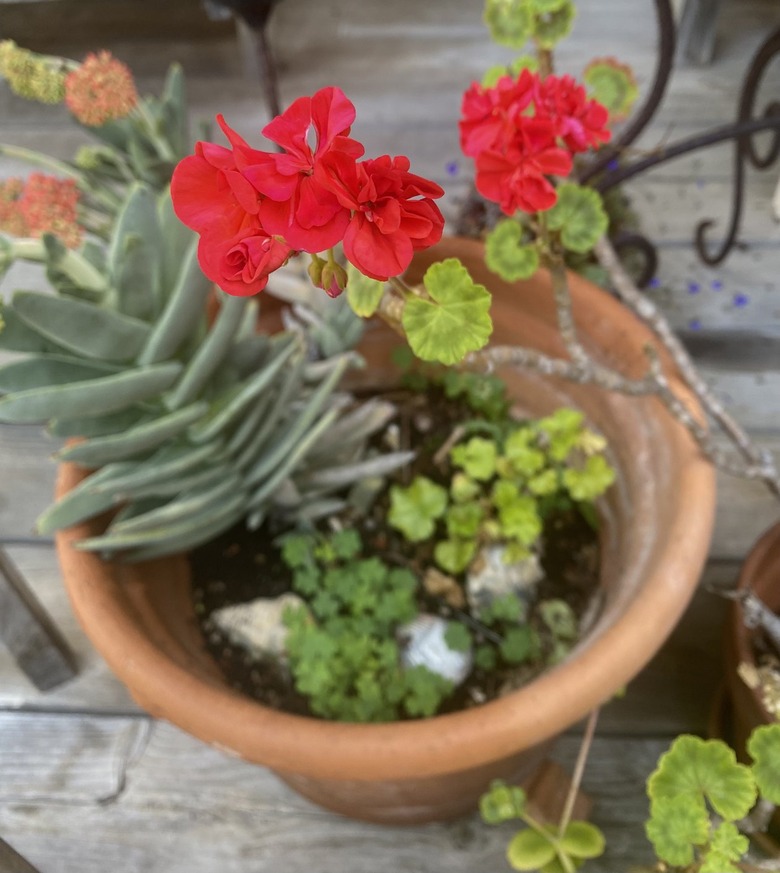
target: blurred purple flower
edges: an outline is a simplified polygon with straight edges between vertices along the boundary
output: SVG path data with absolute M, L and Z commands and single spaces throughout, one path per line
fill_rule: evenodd
M 746 307 L 749 303 L 750 297 L 746 294 L 742 293 L 738 293 L 733 296 L 732 302 L 734 306 L 738 308 L 742 308 Z

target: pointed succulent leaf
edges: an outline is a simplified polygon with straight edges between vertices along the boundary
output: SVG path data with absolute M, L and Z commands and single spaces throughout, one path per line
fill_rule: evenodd
M 181 262 L 176 284 L 162 314 L 149 333 L 138 358 L 139 364 L 151 364 L 170 359 L 179 349 L 187 338 L 193 335 L 199 323 L 204 322 L 204 312 L 206 300 L 212 288 L 212 284 L 204 275 L 199 266 L 197 256 L 197 239 L 191 235 L 190 246 Z
M 149 414 L 138 406 L 105 415 L 98 415 L 82 416 L 75 418 L 65 417 L 52 419 L 48 425 L 48 432 L 55 436 L 62 437 L 78 437 L 91 438 L 119 434 L 149 419 Z
M 483 19 L 489 30 L 494 41 L 501 45 L 521 49 L 534 34 L 534 17 L 532 7 L 524 0 L 487 0 L 484 13 Z
M 512 868 L 519 871 L 535 871 L 552 861 L 556 856 L 556 852 L 553 834 L 545 834 L 531 828 L 527 828 L 518 832 L 509 843 L 507 849 L 507 859 Z
M 109 250 L 109 267 L 118 311 L 143 320 L 152 320 L 160 310 L 159 285 L 162 234 L 159 225 L 155 195 L 145 186 L 133 185 L 117 218 Z
M 736 762 L 736 755 L 725 743 L 715 740 L 706 741 L 691 735 L 682 735 L 676 739 L 670 748 L 660 759 L 656 769 L 648 780 L 647 790 L 654 807 L 661 807 L 668 801 L 679 797 L 686 799 L 690 805 L 705 809 L 705 799 L 711 804 L 716 813 L 726 820 L 737 820 L 745 816 L 756 800 L 756 787 L 750 768 Z
M 752 770 L 761 797 L 776 805 L 780 805 L 780 724 L 759 726 L 752 733 L 747 744 L 747 751 L 753 759 Z
M 558 42 L 568 35 L 571 31 L 576 13 L 576 8 L 572 0 L 562 0 L 553 10 L 536 16 L 534 26 L 534 37 L 541 49 L 552 50 Z
M 403 534 L 408 541 L 413 542 L 423 541 L 433 534 L 436 520 L 443 516 L 447 506 L 447 491 L 441 486 L 424 476 L 417 476 L 409 487 L 392 486 L 390 490 L 390 508 L 387 518 L 389 524 Z
M 161 106 L 165 135 L 175 155 L 182 156 L 187 153 L 189 146 L 189 136 L 187 114 L 186 84 L 183 70 L 180 64 L 174 63 L 169 67 L 163 89 Z
M 506 219 L 499 222 L 486 238 L 485 260 L 489 269 L 507 281 L 513 281 L 530 278 L 538 269 L 539 265 L 538 249 L 533 245 L 523 243 L 524 230 L 518 222 L 510 219 Z
M 429 267 L 424 278 L 425 287 L 431 299 L 412 297 L 405 302 L 402 318 L 402 324 L 411 348 L 420 359 L 451 365 L 461 361 L 468 353 L 481 348 L 488 342 L 492 329 L 492 322 L 489 314 L 491 295 L 485 287 L 474 282 L 463 265 L 455 259 L 448 259 Z
M 601 830 L 591 823 L 584 821 L 571 821 L 560 838 L 560 846 L 568 854 L 577 858 L 587 859 L 596 858 L 603 854 L 606 844 L 605 838 Z
M 62 347 L 50 339 L 45 337 L 26 324 L 15 311 L 12 305 L 4 305 L 0 300 L 0 350 L 24 352 L 54 353 L 63 351 Z
M 131 361 L 138 353 L 150 334 L 150 327 L 142 321 L 87 302 L 28 291 L 19 291 L 13 296 L 13 310 L 27 326 L 45 338 L 74 353 L 85 357 L 117 362 Z
M 64 355 L 44 354 L 14 361 L 0 367 L 0 393 L 19 392 L 49 386 L 60 385 L 95 378 L 118 371 L 118 367 Z
M 55 289 L 61 293 L 93 301 L 101 299 L 108 286 L 106 279 L 88 260 L 75 251 L 68 249 L 54 234 L 44 233 L 41 239 L 46 267 L 46 275 L 48 280 Z
M 6 395 L 0 402 L 0 421 L 11 423 L 39 423 L 55 417 L 89 415 L 99 411 L 103 413 L 121 410 L 138 402 L 155 396 L 170 386 L 181 372 L 181 365 L 176 362 L 121 372 L 117 374 L 66 385 L 34 389 Z
M 86 466 L 99 467 L 111 462 L 124 460 L 152 451 L 180 434 L 204 415 L 209 405 L 204 401 L 200 401 L 173 413 L 163 415 L 152 420 L 112 435 L 93 438 L 65 448 L 59 454 L 60 460 L 77 462 Z
M 197 239 L 196 234 L 179 220 L 174 211 L 170 191 L 170 185 L 166 187 L 158 196 L 157 203 L 158 221 L 161 231 L 164 236 L 164 243 L 161 247 L 160 258 L 160 286 L 163 299 L 167 301 L 173 292 L 183 268 L 188 252 Z
M 518 786 L 509 786 L 502 780 L 494 780 L 491 784 L 489 789 L 480 799 L 479 807 L 481 817 L 486 824 L 495 825 L 520 817 L 524 814 L 527 800 L 524 790 Z
M 353 311 L 359 316 L 366 318 L 373 316 L 378 307 L 384 292 L 385 283 L 365 276 L 350 263 L 347 268 L 347 299 Z
M 591 250 L 596 243 L 607 231 L 609 220 L 600 195 L 593 189 L 567 182 L 559 185 L 557 201 L 553 207 L 545 212 L 547 224 L 550 229 L 560 231 L 563 245 L 574 252 L 585 253 Z

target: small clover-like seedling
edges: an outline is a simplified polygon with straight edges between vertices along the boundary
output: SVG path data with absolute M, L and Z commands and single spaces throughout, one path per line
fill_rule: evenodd
M 507 846 L 507 859 L 512 868 L 519 871 L 540 871 L 544 873 L 558 873 L 575 870 L 586 860 L 598 857 L 603 853 L 605 846 L 604 836 L 596 826 L 584 821 L 570 821 L 566 825 L 556 826 L 538 821 L 528 812 L 526 795 L 521 788 L 508 785 L 500 780 L 495 780 L 480 800 L 480 814 L 485 824 L 496 825 L 516 819 L 525 823 L 528 827 L 516 833 Z
M 409 487 L 393 486 L 390 490 L 390 509 L 388 515 L 388 523 L 402 533 L 409 542 L 418 542 L 428 539 L 434 532 L 436 520 L 444 515 L 448 501 L 446 489 L 424 476 L 417 476 Z

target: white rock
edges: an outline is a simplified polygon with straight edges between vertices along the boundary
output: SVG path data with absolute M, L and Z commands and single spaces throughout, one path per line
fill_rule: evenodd
M 288 593 L 275 598 L 260 598 L 246 603 L 225 607 L 212 613 L 211 620 L 233 643 L 247 649 L 254 657 L 271 656 L 278 658 L 284 657 L 287 631 L 282 618 L 285 609 L 289 607 L 305 606 L 305 602 L 295 594 Z
M 506 563 L 504 557 L 506 549 L 501 544 L 484 547 L 472 563 L 467 579 L 466 586 L 467 598 L 471 609 L 475 611 L 488 605 L 494 600 L 507 594 L 516 594 L 527 603 L 533 598 L 536 585 L 543 578 L 544 574 L 537 555 L 533 554 L 519 562 Z
M 449 622 L 438 616 L 421 614 L 398 630 L 398 635 L 403 645 L 401 656 L 403 667 L 423 666 L 458 685 L 469 675 L 473 664 L 473 656 L 471 651 L 463 652 L 450 649 L 445 640 L 445 632 Z

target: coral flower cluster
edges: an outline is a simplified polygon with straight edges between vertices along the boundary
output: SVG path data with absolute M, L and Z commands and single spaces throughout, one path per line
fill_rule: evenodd
M 81 65 L 65 77 L 65 103 L 73 115 L 83 124 L 95 127 L 100 126 L 110 121 L 126 117 L 138 104 L 138 95 L 132 74 L 129 68 L 106 51 L 102 51 L 97 54 L 89 54 Z
M 499 204 L 504 213 L 511 215 L 518 211 L 535 212 L 551 208 L 557 200 L 555 188 L 548 176 L 568 176 L 572 169 L 574 155 L 609 140 L 608 113 L 604 106 L 586 96 L 585 89 L 569 76 L 544 78 L 524 69 L 517 79 L 504 75 L 493 87 L 487 88 L 476 83 L 464 94 L 460 126 L 461 148 L 476 164 L 476 187 L 484 197 Z
M 295 252 L 320 253 L 342 242 L 346 258 L 364 275 L 381 281 L 404 272 L 415 252 L 440 240 L 444 219 L 434 201 L 444 193 L 437 184 L 411 173 L 409 160 L 403 156 L 360 160 L 365 148 L 348 134 L 356 115 L 354 106 L 338 87 L 326 87 L 310 97 L 301 97 L 263 129 L 264 136 L 282 149 L 275 152 L 253 149 L 218 116 L 218 121 L 229 142 L 229 148 L 200 141 L 194 154 L 181 161 L 174 172 L 171 190 L 174 207 L 180 219 L 200 235 L 199 260 L 204 273 L 228 293 L 243 296 L 257 293 L 265 287 L 269 276 Z M 335 283 L 333 270 L 323 272 L 322 286 L 333 296 L 343 290 L 343 279 Z
M 45 233 L 54 233 L 68 248 L 77 248 L 82 240 L 83 232 L 78 222 L 77 211 L 79 192 L 73 180 L 65 180 L 33 172 L 26 181 L 19 179 L 10 179 L 0 182 L 0 230 L 18 237 L 40 237 Z

